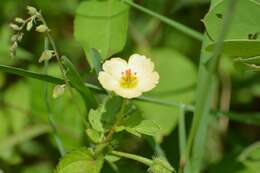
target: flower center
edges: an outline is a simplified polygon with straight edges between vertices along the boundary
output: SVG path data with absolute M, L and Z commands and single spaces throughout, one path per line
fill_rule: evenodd
M 123 72 L 122 71 L 122 75 L 120 81 L 120 86 L 123 88 L 127 89 L 131 89 L 136 87 L 138 83 L 138 80 L 136 76 L 136 73 L 134 73 L 130 70 L 132 69 L 128 69 Z

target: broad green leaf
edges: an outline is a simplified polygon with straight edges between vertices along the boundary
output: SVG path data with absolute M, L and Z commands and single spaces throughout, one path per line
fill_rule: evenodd
M 88 61 L 93 68 L 95 64 L 89 56 L 89 49 L 94 48 L 98 50 L 102 55 L 102 59 L 106 59 L 116 53 L 120 52 L 124 47 L 126 40 L 128 24 L 128 14 L 129 8 L 126 4 L 122 2 L 117 0 L 113 0 L 101 1 L 90 0 L 81 3 L 77 10 L 75 19 L 74 24 L 74 35 L 77 41 L 79 41 L 81 45 L 84 49 L 87 56 Z
M 183 55 L 175 51 L 170 49 L 165 48 L 163 49 L 157 49 L 152 52 L 154 57 L 153 61 L 155 62 L 155 69 L 159 72 L 160 78 L 159 84 L 154 90 L 147 94 L 152 98 L 159 98 L 169 102 L 173 101 L 174 102 L 178 101 L 182 103 L 190 103 L 193 99 L 194 93 L 193 89 L 188 89 L 196 83 L 197 72 L 194 64 Z M 169 134 L 175 127 L 178 121 L 178 116 L 179 110 L 175 107 L 169 107 L 152 103 L 147 103 L 139 101 L 135 101 L 142 112 L 145 119 L 152 120 L 158 124 L 161 128 L 158 134 L 157 139 L 160 141 L 162 137 Z M 185 93 L 180 91 L 185 88 Z
M 105 105 L 102 105 L 96 110 L 91 109 L 89 112 L 88 118 L 91 125 L 93 129 L 94 129 L 99 132 L 104 132 L 104 130 L 103 125 L 101 121 L 102 115 L 106 110 L 105 109 Z
M 249 37 L 258 37 L 255 39 L 260 39 L 257 35 L 259 33 L 260 17 L 260 3 L 253 0 L 239 0 L 238 2 L 237 0 L 236 10 L 228 33 L 226 37 L 226 39 L 249 39 Z M 221 27 L 223 24 L 223 15 L 228 3 L 228 0 L 225 0 L 218 2 L 207 14 L 203 20 L 206 27 L 207 32 L 211 39 L 216 40 L 219 34 Z
M 69 79 L 71 83 L 74 87 L 82 96 L 84 100 L 87 107 L 88 108 L 96 108 L 97 106 L 97 101 L 95 97 L 92 93 L 86 85 L 85 87 L 85 85 L 76 69 L 72 63 L 71 63 L 69 59 L 63 56 L 62 59 L 63 62 L 67 72 L 68 79 Z
M 223 49 L 223 53 L 230 56 L 235 57 L 251 57 L 260 56 L 260 40 L 256 40 L 240 39 L 235 40 L 231 39 L 233 40 L 225 40 L 223 44 L 224 45 Z M 210 43 L 206 49 L 208 51 L 213 51 L 216 44 L 217 43 Z M 260 7 L 259 10 L 260 12 Z
M 65 155 L 60 161 L 56 169 L 55 173 L 99 173 L 103 165 L 104 159 L 103 155 L 94 156 L 87 148 L 80 148 Z

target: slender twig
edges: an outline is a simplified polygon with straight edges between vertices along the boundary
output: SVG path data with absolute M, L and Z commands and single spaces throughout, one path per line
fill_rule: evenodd
M 57 145 L 59 151 L 62 157 L 65 153 L 65 150 L 62 142 L 57 132 L 57 128 L 56 128 L 54 119 L 53 118 L 53 113 L 52 113 L 50 104 L 48 94 L 48 82 L 45 82 L 44 85 L 44 99 L 47 110 L 48 116 L 48 121 L 50 126 L 51 126 L 54 138 Z M 45 60 L 44 63 L 44 74 L 48 74 L 48 60 Z M 47 50 L 48 50 L 49 44 L 49 42 L 47 38 L 45 38 L 44 49 Z
M 121 0 L 125 3 L 137 9 L 154 17 L 157 18 L 163 22 L 169 25 L 186 34 L 197 40 L 202 41 L 203 39 L 203 35 L 197 31 L 194 30 L 184 25 L 166 17 L 152 11 L 137 4 L 129 0 Z

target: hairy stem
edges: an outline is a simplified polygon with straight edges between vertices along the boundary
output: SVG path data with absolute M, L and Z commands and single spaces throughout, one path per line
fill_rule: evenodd
M 127 153 L 118 151 L 112 151 L 111 154 L 122 157 L 134 160 L 144 164 L 148 166 L 151 166 L 153 163 L 154 162 L 150 159 L 145 158 L 137 155 Z

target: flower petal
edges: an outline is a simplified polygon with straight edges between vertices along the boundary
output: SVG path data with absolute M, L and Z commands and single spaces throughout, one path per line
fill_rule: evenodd
M 121 96 L 125 98 L 128 98 L 129 99 L 138 97 L 142 95 L 142 93 L 138 88 L 128 89 L 120 88 L 116 90 L 115 91 L 116 94 Z
M 142 92 L 146 92 L 152 90 L 159 82 L 159 74 L 156 72 L 147 72 L 149 73 L 145 72 L 147 73 L 141 74 L 139 76 L 139 82 L 138 87 Z
M 113 77 L 117 79 L 120 79 L 122 74 L 121 73 L 126 70 L 128 65 L 127 66 L 127 62 L 123 59 L 119 58 L 112 58 L 112 59 L 105 61 L 105 63 L 103 65 L 103 70 L 108 73 Z
M 113 91 L 117 90 L 118 86 L 118 81 L 112 76 L 108 73 L 103 71 L 101 72 L 99 72 L 98 79 L 102 86 L 102 87 L 106 89 L 106 90 Z
M 137 54 L 133 54 L 129 59 L 128 63 L 131 68 L 136 72 L 138 73 L 151 72 L 154 70 L 154 63 L 150 60 L 152 59 L 149 59 L 142 55 Z

